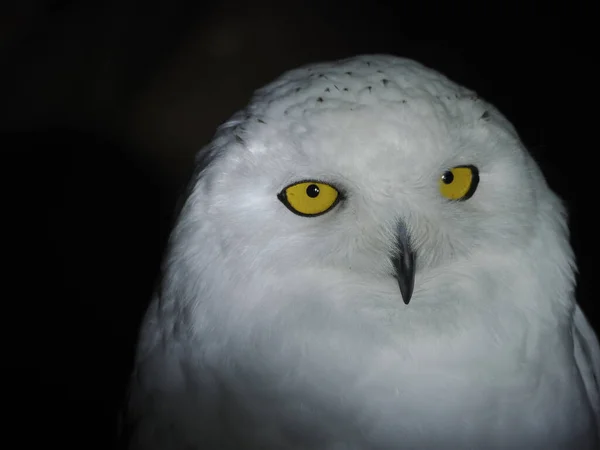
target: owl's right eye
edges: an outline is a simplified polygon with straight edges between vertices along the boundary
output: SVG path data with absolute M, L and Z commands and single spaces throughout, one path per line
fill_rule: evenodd
M 444 172 L 439 180 L 439 189 L 442 196 L 450 200 L 461 201 L 469 199 L 475 192 L 478 186 L 479 180 L 479 171 L 475 166 L 469 165 L 464 166 L 457 166 Z
M 340 198 L 340 194 L 338 190 L 329 184 L 318 181 L 312 181 L 308 180 L 295 183 L 290 185 L 285 188 L 278 194 L 278 198 L 289 210 L 298 215 L 306 217 L 314 217 L 325 213 L 332 209 L 338 202 Z

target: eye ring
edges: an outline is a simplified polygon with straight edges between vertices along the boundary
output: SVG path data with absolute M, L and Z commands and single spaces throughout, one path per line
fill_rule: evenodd
M 332 184 L 327 182 L 311 179 L 305 179 L 288 185 L 277 194 L 277 198 L 285 205 L 288 210 L 301 217 L 316 217 L 325 214 L 335 207 L 340 201 L 344 197 L 342 191 Z
M 464 201 L 470 199 L 474 194 L 477 189 L 480 180 L 478 167 L 471 165 L 459 165 L 445 171 L 439 178 L 439 190 L 441 195 L 447 199 L 453 201 Z

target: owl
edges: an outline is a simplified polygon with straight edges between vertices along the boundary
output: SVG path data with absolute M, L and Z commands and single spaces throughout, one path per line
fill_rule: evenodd
M 522 143 L 517 132 L 499 110 L 472 91 L 416 61 L 389 55 L 362 55 L 343 60 L 309 65 L 290 71 L 255 93 L 249 104 L 218 129 L 212 142 L 197 154 L 197 170 L 169 241 L 160 282 L 142 323 L 130 391 L 131 450 L 262 449 L 368 450 L 398 449 L 598 449 L 600 421 L 600 350 L 596 335 L 573 297 L 576 265 L 569 241 L 565 208 Z

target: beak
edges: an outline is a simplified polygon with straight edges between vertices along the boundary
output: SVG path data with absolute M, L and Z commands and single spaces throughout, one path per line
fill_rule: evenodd
M 396 237 L 396 245 L 395 252 L 392 258 L 392 262 L 395 270 L 395 274 L 404 303 L 408 305 L 412 296 L 414 285 L 415 257 L 410 245 L 410 238 L 404 224 L 399 224 L 397 228 Z

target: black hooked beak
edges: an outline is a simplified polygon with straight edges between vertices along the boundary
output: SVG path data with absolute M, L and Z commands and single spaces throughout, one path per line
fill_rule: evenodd
M 392 258 L 392 262 L 395 270 L 395 274 L 404 303 L 408 305 L 412 296 L 414 287 L 415 256 L 411 248 L 409 235 L 404 224 L 399 224 L 397 228 L 396 237 L 396 245 L 395 252 Z

